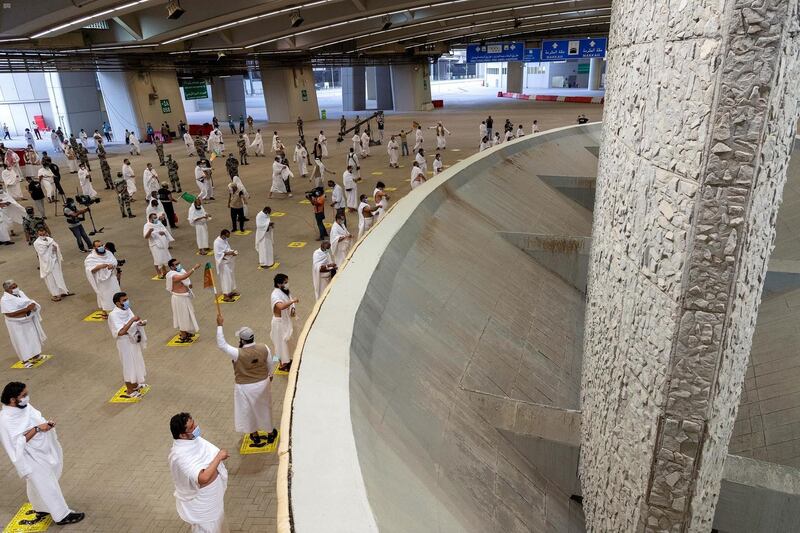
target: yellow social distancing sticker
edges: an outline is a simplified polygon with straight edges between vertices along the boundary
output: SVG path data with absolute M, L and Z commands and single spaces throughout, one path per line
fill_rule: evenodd
M 173 338 L 168 341 L 167 346 L 172 347 L 190 346 L 199 339 L 199 334 L 194 334 L 184 342 L 180 340 L 181 338 L 180 334 L 176 334 Z
M 280 262 L 275 262 L 275 263 L 268 267 L 261 266 L 259 265 L 258 269 L 261 270 L 273 270 L 277 269 L 280 265 Z
M 221 294 L 217 296 L 216 300 L 217 302 L 222 304 L 233 303 L 239 300 L 241 295 L 237 295 L 233 296 L 231 301 L 225 301 L 224 299 L 224 295 Z
M 301 204 L 305 204 L 309 205 L 312 203 L 309 200 L 305 199 L 297 203 Z
M 109 401 L 109 403 L 138 403 L 144 395 L 146 395 L 151 389 L 150 385 L 146 385 L 139 390 L 140 395 L 137 397 L 132 397 L 127 394 L 125 386 L 122 386 L 112 397 Z
M 25 362 L 18 361 L 11 366 L 12 369 L 24 369 L 35 368 L 42 365 L 48 360 L 54 356 L 50 355 L 42 354 L 39 359 L 35 360 L 29 360 Z
M 272 212 L 270 215 L 270 217 L 282 217 L 286 215 L 286 213 L 284 212 Z
M 49 514 L 38 520 L 35 512 L 30 503 L 25 503 L 13 517 L 3 530 L 3 533 L 22 533 L 45 532 L 53 523 L 53 519 Z
M 237 231 L 233 232 L 234 235 L 238 235 L 243 236 L 248 235 L 252 233 L 252 230 L 245 230 L 243 231 Z
M 259 430 L 258 434 L 261 439 L 261 443 L 265 443 L 262 447 L 254 444 L 249 434 L 244 435 L 240 448 L 240 454 L 242 455 L 268 453 L 273 453 L 276 451 L 278 442 L 280 437 L 280 431 L 272 443 L 267 444 L 266 439 L 267 433 Z
M 98 310 L 93 312 L 89 315 L 84 318 L 83 317 L 83 321 L 90 322 L 103 322 L 107 320 L 107 317 L 104 315 L 102 310 Z
M 295 241 L 288 243 L 288 247 L 293 248 L 301 248 L 306 246 L 307 242 L 301 241 Z

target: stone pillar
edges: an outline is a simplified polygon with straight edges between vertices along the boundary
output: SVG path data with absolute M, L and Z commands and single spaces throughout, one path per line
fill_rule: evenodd
M 506 92 L 521 93 L 523 92 L 524 80 L 524 72 L 525 62 L 515 62 L 509 61 L 507 65 L 506 88 Z
M 590 65 L 588 87 L 589 90 L 600 90 L 602 78 L 603 64 L 604 62 L 602 58 L 590 58 Z
M 268 118 L 269 122 L 294 123 L 299 115 L 305 121 L 319 120 L 320 116 L 312 68 L 310 62 L 302 65 L 291 67 L 261 65 L 261 75 Z
M 376 86 L 377 110 L 392 110 L 394 106 L 393 104 L 392 91 L 391 71 L 389 66 L 375 66 L 376 76 Z
M 710 531 L 725 459 L 737 411 L 768 259 L 774 240 L 776 219 L 798 116 L 799 0 L 723 1 L 687 0 L 679 11 L 649 0 L 616 0 L 613 7 L 604 114 L 589 283 L 582 388 L 581 483 L 588 531 Z
M 345 67 L 341 69 L 342 97 L 344 111 L 361 111 L 366 109 L 365 71 L 365 67 L 361 66 L 356 66 L 352 67 Z
M 430 65 L 426 63 L 413 64 L 391 65 L 392 94 L 395 111 L 428 111 L 433 109 L 431 101 L 430 72 Z
M 66 135 L 74 133 L 77 138 L 81 128 L 91 137 L 95 129 L 100 129 L 105 118 L 102 108 L 97 88 L 96 73 L 92 71 L 77 71 L 75 72 L 57 72 L 45 73 L 44 78 L 47 86 L 48 94 L 56 123 L 56 127 L 61 126 Z
M 242 74 L 237 76 L 218 77 L 212 78 L 211 89 L 214 115 L 222 122 L 227 120 L 228 115 L 231 115 L 238 128 L 238 121 L 239 115 L 247 116 L 246 113 L 244 83 Z
M 376 100 L 377 98 L 376 92 L 377 88 L 376 73 L 376 67 L 365 67 L 366 93 L 366 100 Z
M 155 131 L 159 130 L 161 123 L 166 121 L 172 131 L 176 131 L 180 120 L 187 120 L 180 90 L 175 72 L 161 71 L 151 72 L 97 72 L 110 124 L 116 141 L 122 140 L 125 129 L 135 131 L 140 139 L 145 138 L 146 124 L 150 123 Z

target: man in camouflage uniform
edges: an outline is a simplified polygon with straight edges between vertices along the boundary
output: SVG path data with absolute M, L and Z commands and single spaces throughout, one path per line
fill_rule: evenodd
M 35 215 L 33 207 L 25 207 L 26 214 L 23 218 L 22 223 L 26 241 L 29 246 L 32 245 L 38 236 L 37 232 L 39 228 L 44 228 L 50 233 L 49 227 L 48 226 L 43 218 Z
M 225 163 L 226 169 L 230 177 L 232 178 L 236 175 L 238 175 L 239 162 L 232 153 L 228 155 Z
M 237 144 L 239 151 L 239 160 L 242 165 L 248 165 L 247 158 L 247 142 L 245 139 L 243 134 L 240 134 L 238 139 Z
M 170 153 L 166 157 L 166 164 L 171 185 L 173 192 L 182 192 L 182 190 L 178 173 L 179 166 L 176 160 L 175 161 Z
M 117 181 L 114 181 L 114 187 L 118 195 L 118 202 L 120 207 L 122 218 L 130 217 L 131 218 L 136 217 L 131 210 L 130 197 L 128 193 L 126 181 L 122 176 L 122 172 L 117 172 Z
M 89 170 L 91 170 L 88 157 L 88 152 L 82 144 L 78 144 L 78 148 L 76 154 L 81 164 L 82 164 Z
M 202 135 L 197 135 L 194 139 L 194 145 L 197 156 L 200 159 L 206 159 L 206 142 Z
M 106 152 L 103 144 L 102 143 L 97 146 L 97 154 L 100 165 L 103 178 L 105 185 L 105 189 L 109 190 L 114 189 L 114 185 L 113 180 L 111 174 L 111 170 L 106 157 Z
M 165 166 L 165 162 L 163 142 L 160 138 L 155 138 L 154 142 L 157 155 L 159 159 L 160 166 Z

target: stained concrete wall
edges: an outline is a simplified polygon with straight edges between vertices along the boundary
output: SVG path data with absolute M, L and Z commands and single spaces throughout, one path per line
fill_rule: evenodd
M 262 82 L 265 102 L 270 123 L 294 123 L 299 116 L 305 121 L 319 120 L 320 115 L 312 68 L 310 64 L 305 64 L 292 67 L 277 67 L 261 64 Z
M 392 65 L 391 70 L 394 111 L 420 111 L 432 109 L 430 79 L 430 66 L 426 63 L 409 65 Z
M 602 148 L 598 176 L 583 374 L 582 488 L 588 528 L 597 531 L 707 531 L 711 526 L 724 461 L 739 402 L 756 315 L 797 116 L 798 0 L 770 0 L 757 4 L 741 0 L 685 2 L 680 10 L 648 0 L 621 0 L 613 3 Z

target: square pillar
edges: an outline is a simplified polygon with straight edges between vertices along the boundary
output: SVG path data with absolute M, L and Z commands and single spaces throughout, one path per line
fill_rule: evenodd
M 274 66 L 262 63 L 260 67 L 264 95 L 269 122 L 294 123 L 299 115 L 304 121 L 311 120 L 319 120 L 319 109 L 312 67 L 310 63 L 290 67 Z
M 375 66 L 376 78 L 376 88 L 377 110 L 392 110 L 394 106 L 393 103 L 392 90 L 391 71 L 389 66 Z
M 365 67 L 366 91 L 366 100 L 376 100 L 377 98 L 376 92 L 377 88 L 376 75 L 376 67 Z
M 395 111 L 427 111 L 432 110 L 430 80 L 430 65 L 426 63 L 391 65 L 391 72 L 393 102 Z
M 91 136 L 95 129 L 99 129 L 105 119 L 97 88 L 96 72 L 91 71 L 78 71 L 74 72 L 49 72 L 44 74 L 51 106 L 54 111 L 56 122 L 55 127 L 61 126 L 65 134 L 75 133 L 76 138 L 82 128 Z
M 524 74 L 525 62 L 513 62 L 511 61 L 507 63 L 506 92 L 521 93 L 523 92 L 524 80 Z
M 212 79 L 211 88 L 214 115 L 223 123 L 230 114 L 237 124 L 239 116 L 246 116 L 244 81 L 242 74 L 237 76 L 216 77 Z
M 686 0 L 678 11 L 651 0 L 617 0 L 613 3 L 601 150 L 599 162 L 587 305 L 582 385 L 582 436 L 580 474 L 587 531 L 657 531 L 710 532 L 747 366 L 754 328 L 797 122 L 800 70 L 800 1 Z
M 602 58 L 590 58 L 590 66 L 588 86 L 588 90 L 599 90 L 601 85 L 602 75 L 603 70 L 604 62 Z
M 342 67 L 341 72 L 343 111 L 362 111 L 366 109 L 365 67 L 361 66 L 355 66 L 353 67 Z

